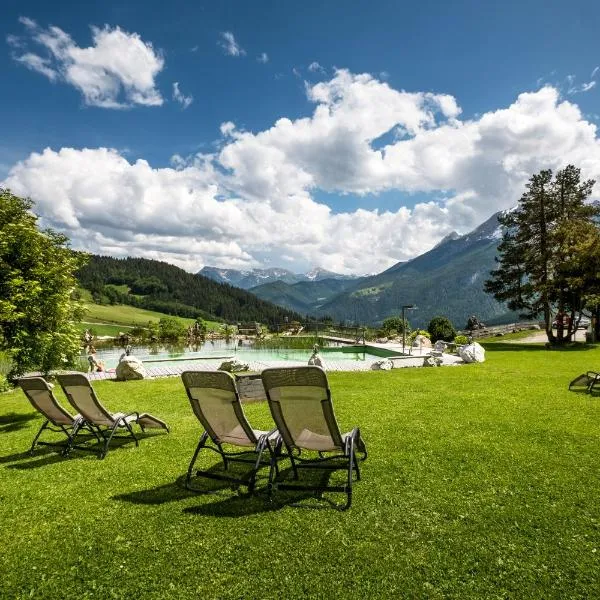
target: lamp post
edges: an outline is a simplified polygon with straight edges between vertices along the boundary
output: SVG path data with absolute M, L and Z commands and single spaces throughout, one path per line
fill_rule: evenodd
M 402 328 L 403 326 L 402 341 L 403 341 L 402 348 L 403 348 L 402 352 L 404 355 L 405 351 L 406 324 L 405 315 L 405 310 L 412 310 L 417 308 L 416 306 L 411 304 L 412 305 L 403 305 L 402 308 Z

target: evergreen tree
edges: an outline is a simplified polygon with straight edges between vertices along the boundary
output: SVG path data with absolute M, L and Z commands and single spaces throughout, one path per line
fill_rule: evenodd
M 584 308 L 586 291 L 590 284 L 589 273 L 576 279 L 573 273 L 583 265 L 572 261 L 577 252 L 578 236 L 582 231 L 597 231 L 598 227 L 596 220 L 600 213 L 599 207 L 592 203 L 586 203 L 595 182 L 591 180 L 581 182 L 580 169 L 570 165 L 558 172 L 553 180 L 551 170 L 543 170 L 532 176 L 516 208 L 503 214 L 499 219 L 504 228 L 503 238 L 498 248 L 499 255 L 499 268 L 491 273 L 491 277 L 485 284 L 485 290 L 493 295 L 498 301 L 505 302 L 511 310 L 519 311 L 526 318 L 536 318 L 542 315 L 549 342 L 569 341 L 574 331 L 576 313 Z M 551 327 L 555 310 L 561 314 L 570 313 L 566 335 L 555 336 Z

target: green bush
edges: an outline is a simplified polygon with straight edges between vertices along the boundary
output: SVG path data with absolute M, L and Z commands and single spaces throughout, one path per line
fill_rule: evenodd
M 468 344 L 469 341 L 466 335 L 457 335 L 454 339 L 454 343 L 457 345 L 464 345 Z
M 0 393 L 8 391 L 13 388 L 12 387 L 8 380 L 6 376 L 2 374 L 0 374 Z
M 431 335 L 428 331 L 419 329 L 420 330 L 415 330 L 411 332 L 407 339 L 410 343 L 412 343 L 418 335 L 424 336 L 425 337 L 429 339 L 431 339 Z
M 427 328 L 433 342 L 440 340 L 449 342 L 453 341 L 456 335 L 456 331 L 451 321 L 447 317 L 441 316 L 435 316 L 430 322 Z
M 185 335 L 186 331 L 185 323 L 176 317 L 166 316 L 160 318 L 158 325 L 159 338 L 162 340 L 176 340 Z

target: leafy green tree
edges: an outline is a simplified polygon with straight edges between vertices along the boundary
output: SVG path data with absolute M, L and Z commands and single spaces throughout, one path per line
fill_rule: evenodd
M 499 246 L 498 268 L 491 273 L 491 277 L 485 284 L 485 290 L 501 302 L 506 302 L 509 309 L 519 311 L 523 317 L 536 318 L 542 315 L 549 342 L 558 343 L 570 340 L 574 329 L 576 312 L 583 308 L 590 280 L 590 273 L 579 279 L 579 287 L 569 287 L 575 264 L 572 259 L 577 250 L 578 233 L 583 229 L 590 231 L 599 228 L 596 220 L 600 214 L 600 209 L 596 204 L 585 202 L 592 192 L 594 180 L 581 181 L 580 170 L 570 165 L 552 177 L 552 170 L 543 170 L 532 176 L 516 208 L 503 214 L 499 219 L 504 228 L 503 239 Z M 551 327 L 555 311 L 571 314 L 570 324 L 564 337 L 556 337 Z
M 13 379 L 28 370 L 38 369 L 46 373 L 55 368 L 73 366 L 79 354 L 80 344 L 80 334 L 74 324 L 81 319 L 82 305 L 72 296 L 76 286 L 75 272 L 86 262 L 86 255 L 74 252 L 69 246 L 67 237 L 48 229 L 43 230 L 39 228 L 37 216 L 31 212 L 33 201 L 13 195 L 9 190 L 0 188 L 0 348 L 9 352 L 13 365 L 9 377 Z
M 197 319 L 196 317 L 195 327 L 195 331 L 199 335 L 203 336 L 207 334 L 208 328 L 207 323 L 202 318 L 198 317 Z
M 442 340 L 450 342 L 453 341 L 456 335 L 456 331 L 451 321 L 446 316 L 435 316 L 430 322 L 427 329 L 430 335 L 432 341 Z
M 393 317 L 388 317 L 383 321 L 382 326 L 383 333 L 387 336 L 404 333 L 408 334 L 411 329 L 407 319 L 403 319 L 397 315 Z
M 159 338 L 162 340 L 177 340 L 185 335 L 186 329 L 184 322 L 178 318 L 169 316 L 161 317 L 158 323 Z
M 597 225 L 587 222 L 576 222 L 566 224 L 558 229 L 556 238 L 561 250 L 562 260 L 557 266 L 557 289 L 559 290 L 558 301 L 562 300 L 563 305 L 568 305 L 578 315 L 586 314 L 592 317 L 595 329 L 596 339 L 600 339 L 600 229 Z M 577 327 L 578 323 L 575 319 L 571 327 Z

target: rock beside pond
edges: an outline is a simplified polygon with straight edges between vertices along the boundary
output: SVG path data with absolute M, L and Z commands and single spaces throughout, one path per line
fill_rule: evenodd
M 229 361 L 225 361 L 219 366 L 219 370 L 234 373 L 242 372 L 250 370 L 250 366 L 247 363 L 234 359 Z
M 425 357 L 423 363 L 423 367 L 437 367 L 442 366 L 443 362 L 443 357 L 434 355 L 430 355 Z
M 148 378 L 148 374 L 141 360 L 134 356 L 128 355 L 130 356 L 125 355 L 121 359 L 116 368 L 116 379 L 120 381 L 137 380 Z
M 432 344 L 430 339 L 423 335 L 417 335 L 414 340 L 412 344 L 413 347 L 418 348 L 422 347 L 425 348 L 431 348 Z
M 324 367 L 323 362 L 318 352 L 319 351 L 314 351 L 310 358 L 309 357 L 308 364 L 310 366 L 318 366 L 322 368 Z
M 390 370 L 394 368 L 393 362 L 391 360 L 387 359 L 384 359 L 373 362 L 371 366 L 371 370 Z
M 436 341 L 433 347 L 434 350 L 439 352 L 443 352 L 447 349 L 447 344 L 448 343 L 443 340 L 440 340 Z

